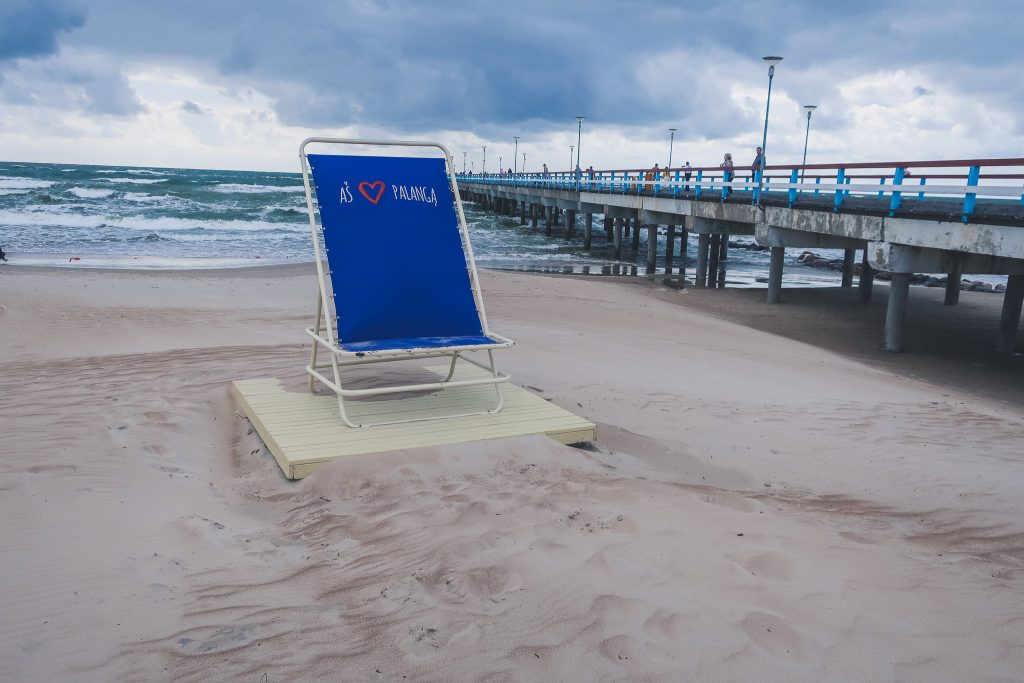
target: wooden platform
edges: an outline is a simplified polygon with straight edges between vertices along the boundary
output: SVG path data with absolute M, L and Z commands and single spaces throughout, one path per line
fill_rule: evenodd
M 264 378 L 232 382 L 233 395 L 289 479 L 302 479 L 320 464 L 339 457 L 401 449 L 533 434 L 545 434 L 563 443 L 591 442 L 595 437 L 595 425 L 511 383 L 503 383 L 504 408 L 496 414 L 423 421 L 356 429 L 348 427 L 340 418 L 337 400 L 333 393 L 319 395 L 285 390 L 278 379 Z M 446 413 L 467 412 L 495 401 L 493 387 L 467 387 L 402 399 L 346 401 L 346 410 L 355 421 L 391 419 Z M 472 366 L 457 373 L 456 378 L 483 372 Z M 447 366 L 426 368 L 441 375 Z

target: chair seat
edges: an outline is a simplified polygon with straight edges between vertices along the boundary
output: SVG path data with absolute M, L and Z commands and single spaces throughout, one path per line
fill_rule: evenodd
M 468 335 L 464 336 L 422 337 L 399 338 L 358 342 L 339 342 L 338 347 L 343 351 L 354 353 L 359 353 L 385 351 L 396 351 L 418 349 L 431 349 L 492 346 L 501 345 L 508 345 L 507 341 L 484 335 Z

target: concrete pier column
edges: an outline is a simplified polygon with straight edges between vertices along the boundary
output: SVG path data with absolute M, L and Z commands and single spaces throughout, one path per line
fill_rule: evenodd
M 707 265 L 708 257 L 709 235 L 702 233 L 698 235 L 698 250 L 695 280 L 696 286 L 705 287 L 707 283 Z
M 852 288 L 854 269 L 857 249 L 847 248 L 844 253 L 842 272 L 841 287 L 846 288 Z
M 565 226 L 565 231 L 564 238 L 566 241 L 571 240 L 576 221 L 576 211 L 571 209 L 566 211 Z
M 724 288 L 725 284 L 729 245 L 729 235 L 724 233 L 721 237 L 721 241 L 719 255 L 719 262 L 717 274 L 719 288 Z
M 1019 274 L 1008 276 L 1006 291 L 1004 297 L 1002 311 L 996 341 L 996 351 L 1002 353 L 1012 353 L 1015 349 L 1017 334 L 1021 316 L 1022 306 L 1024 302 L 1024 275 Z
M 584 249 L 589 252 L 592 248 L 593 224 L 593 213 L 585 213 Z
M 613 240 L 614 219 L 608 216 L 608 214 L 604 214 L 603 224 L 607 240 L 609 241 Z
M 898 353 L 904 351 L 904 342 L 905 322 L 911 277 L 911 273 L 892 273 L 886 316 L 884 336 L 884 347 L 886 351 Z
M 685 280 L 686 267 L 687 263 L 688 245 L 688 232 L 686 228 L 680 225 L 679 261 L 678 272 L 682 280 Z
M 623 232 L 624 239 L 629 239 L 631 232 L 631 224 L 630 219 L 626 218 L 627 219 L 623 219 L 624 227 L 624 234 Z
M 960 297 L 962 273 L 962 267 L 961 260 L 958 256 L 954 257 L 952 266 L 947 274 L 947 279 L 945 293 L 944 305 L 957 305 Z
M 711 288 L 717 287 L 718 279 L 718 273 L 720 260 L 721 240 L 722 236 L 718 234 L 711 235 L 709 250 L 708 270 L 707 281 L 707 286 Z
M 617 259 L 621 257 L 623 239 L 623 234 L 625 219 L 619 218 L 614 219 L 614 234 L 613 243 L 615 251 L 615 256 Z
M 675 255 L 675 225 L 671 224 L 667 226 L 666 233 L 665 270 L 666 277 L 670 276 L 672 272 Z
M 781 291 L 784 260 L 784 247 L 770 247 L 770 261 L 768 283 L 767 303 L 772 304 L 776 304 L 780 302 Z
M 656 269 L 657 241 L 658 234 L 656 225 L 648 225 L 648 237 L 646 267 L 646 274 L 653 274 Z
M 551 236 L 552 232 L 552 228 L 554 219 L 555 207 L 549 206 L 545 207 L 546 211 L 545 222 L 545 236 Z
M 634 224 L 632 236 L 632 249 L 634 253 L 638 253 L 640 244 L 640 234 L 641 232 L 639 220 L 635 220 Z
M 534 203 L 530 203 L 530 209 L 531 227 L 536 228 L 538 227 L 538 205 Z
M 526 223 L 527 202 L 524 200 L 520 206 L 520 226 L 525 225 Z
M 862 267 L 858 285 L 858 300 L 862 303 L 866 303 L 870 301 L 872 294 L 874 275 L 874 269 L 870 266 L 867 256 L 867 248 L 865 248 L 862 260 Z

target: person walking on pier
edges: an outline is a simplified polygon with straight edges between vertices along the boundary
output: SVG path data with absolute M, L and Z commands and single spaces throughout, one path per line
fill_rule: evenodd
M 758 146 L 756 149 L 756 154 L 751 166 L 751 174 L 750 179 L 752 182 L 756 180 L 756 175 L 764 161 L 764 157 L 762 147 Z
M 734 177 L 734 166 L 731 153 L 725 153 L 723 163 L 719 165 L 723 170 L 723 183 L 728 183 L 732 181 Z M 725 197 L 728 197 L 732 190 L 732 187 L 725 187 Z
M 689 191 L 689 182 L 692 176 L 692 168 L 689 161 L 686 161 L 683 167 L 685 184 L 684 187 L 684 191 L 687 192 Z

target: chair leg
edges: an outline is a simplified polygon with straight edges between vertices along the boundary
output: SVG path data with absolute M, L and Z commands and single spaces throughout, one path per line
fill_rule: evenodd
M 449 370 L 442 382 L 446 382 L 450 381 L 454 374 L 456 366 L 459 356 L 459 352 L 454 352 L 452 356 L 452 360 L 450 365 Z
M 318 287 L 316 311 L 314 322 L 314 330 L 317 335 L 321 334 L 322 308 L 322 296 Z M 312 348 L 310 366 L 315 369 L 316 367 L 319 342 L 314 338 Z M 310 374 L 308 384 L 310 393 L 314 393 L 315 378 Z

